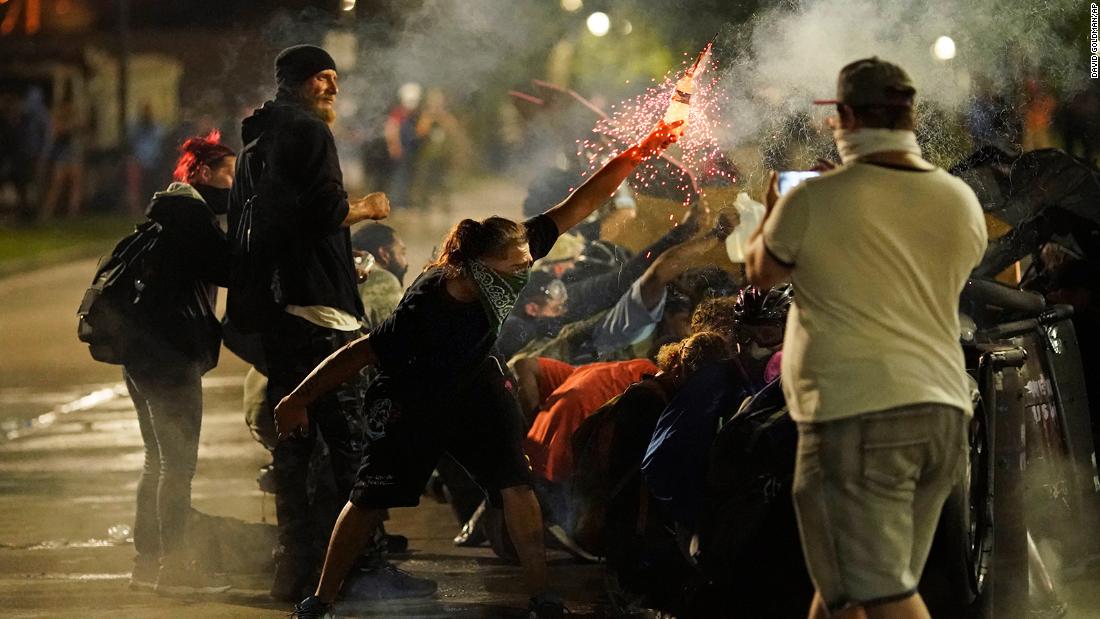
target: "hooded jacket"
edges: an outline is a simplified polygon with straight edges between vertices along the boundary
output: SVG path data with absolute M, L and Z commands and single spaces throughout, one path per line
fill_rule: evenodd
M 174 182 L 164 190 L 155 194 L 146 211 L 147 218 L 161 225 L 158 271 L 150 285 L 155 287 L 157 301 L 153 315 L 149 317 L 151 344 L 145 349 L 148 362 L 196 363 L 205 371 L 217 365 L 221 339 L 220 330 L 214 308 L 216 285 L 225 286 L 228 282 L 229 245 L 216 217 L 195 188 L 186 183 Z
M 260 138 L 257 147 L 267 167 L 259 183 L 271 183 L 273 233 L 278 238 L 270 239 L 277 248 L 276 265 L 280 305 L 333 307 L 361 319 L 364 312 L 358 293 L 349 230 L 343 224 L 349 209 L 333 135 L 325 123 L 305 109 L 277 99 L 265 104 L 242 122 L 242 139 L 246 145 Z M 258 192 L 239 173 L 234 186 L 230 217 L 232 226 L 233 205 L 240 204 L 242 197 L 254 195 Z

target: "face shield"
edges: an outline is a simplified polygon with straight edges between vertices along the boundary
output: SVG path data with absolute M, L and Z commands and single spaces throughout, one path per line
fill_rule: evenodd
M 784 335 L 784 325 L 773 323 L 758 323 L 756 324 L 739 324 L 736 335 L 737 343 L 740 350 L 753 352 L 761 355 L 765 352 L 769 353 L 782 344 Z

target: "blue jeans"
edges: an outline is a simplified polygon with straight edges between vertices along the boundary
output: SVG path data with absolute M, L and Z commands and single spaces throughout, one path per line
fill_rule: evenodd
M 190 512 L 191 482 L 195 472 L 202 415 L 201 372 L 197 366 L 163 367 L 148 367 L 128 365 L 123 368 L 123 376 L 136 410 L 145 450 L 144 466 L 137 488 L 137 507 L 133 534 L 135 547 L 139 556 L 148 560 L 158 557 L 163 565 L 178 559 Z

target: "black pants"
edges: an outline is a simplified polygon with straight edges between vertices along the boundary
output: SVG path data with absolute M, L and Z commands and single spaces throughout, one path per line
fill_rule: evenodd
M 354 380 L 319 398 L 309 408 L 309 435 L 299 438 L 289 438 L 279 442 L 273 452 L 274 477 L 276 485 L 276 510 L 282 554 L 297 558 L 318 557 L 323 550 L 336 517 L 354 483 L 364 444 L 364 430 L 362 418 L 363 389 L 360 380 Z M 267 398 L 272 407 L 295 388 L 318 364 L 338 348 L 360 336 L 361 332 L 346 332 L 323 328 L 288 314 L 275 329 L 261 336 L 268 369 Z M 327 445 L 338 501 L 313 501 L 308 491 L 310 460 L 320 431 Z
M 135 547 L 140 559 L 170 563 L 175 560 L 182 561 L 180 549 L 190 511 L 191 482 L 195 472 L 202 415 L 201 371 L 195 366 L 166 367 L 162 366 L 128 365 L 123 368 L 123 376 L 136 410 L 145 450 L 144 466 L 137 488 L 137 507 L 133 534 Z
M 360 508 L 385 508 L 417 505 L 425 485 L 443 454 L 447 453 L 471 476 L 493 506 L 501 507 L 500 489 L 531 484 L 530 468 L 523 450 L 525 421 L 513 393 L 513 385 L 499 360 L 490 356 L 478 365 L 456 390 L 433 394 L 433 385 L 425 382 L 422 391 L 433 395 L 427 400 L 387 386 L 384 377 L 372 384 L 366 414 L 371 437 L 350 501 Z

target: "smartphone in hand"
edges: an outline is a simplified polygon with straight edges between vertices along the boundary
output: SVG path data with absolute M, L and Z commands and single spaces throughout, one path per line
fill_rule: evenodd
M 783 195 L 808 178 L 819 176 L 821 173 L 817 171 L 780 171 L 778 174 L 778 181 L 777 185 L 778 195 Z

